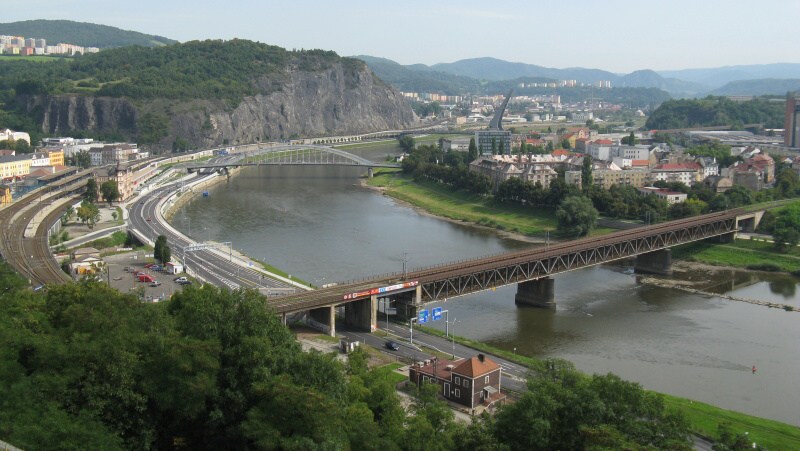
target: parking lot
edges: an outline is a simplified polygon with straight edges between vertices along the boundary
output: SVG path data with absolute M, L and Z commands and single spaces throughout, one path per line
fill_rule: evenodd
M 155 270 L 146 266 L 155 263 L 152 257 L 148 258 L 142 251 L 108 256 L 104 258 L 107 263 L 109 271 L 108 279 L 111 285 L 122 292 L 143 291 L 143 300 L 155 302 L 166 299 L 184 286 L 173 280 L 179 277 L 188 277 L 185 273 L 171 275 L 167 272 Z M 139 281 L 137 272 L 149 276 L 146 278 L 152 278 L 155 283 Z

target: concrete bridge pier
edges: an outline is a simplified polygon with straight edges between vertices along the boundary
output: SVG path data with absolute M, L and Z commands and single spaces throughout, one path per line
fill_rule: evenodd
M 355 301 L 345 304 L 345 320 L 348 325 L 357 327 L 365 331 L 372 332 L 377 329 L 377 315 L 378 299 L 376 294 L 368 298 Z
M 335 306 L 328 306 L 309 310 L 308 321 L 310 326 L 317 328 L 328 334 L 332 337 L 336 337 L 335 324 Z
M 370 167 L 368 169 L 368 178 L 373 178 L 374 174 L 374 168 Z
M 638 255 L 635 260 L 634 269 L 635 273 L 645 273 L 663 275 L 672 275 L 671 262 L 671 249 L 666 248 L 664 249 L 658 250 Z
M 392 296 L 392 304 L 396 309 L 397 313 L 396 318 L 402 321 L 407 321 L 411 318 L 415 318 L 417 315 L 418 308 L 421 304 L 422 291 L 421 286 L 417 286 L 415 290 L 396 294 Z
M 519 306 L 529 306 L 541 308 L 555 308 L 555 289 L 554 280 L 548 277 L 518 283 L 517 293 L 515 296 L 515 303 Z

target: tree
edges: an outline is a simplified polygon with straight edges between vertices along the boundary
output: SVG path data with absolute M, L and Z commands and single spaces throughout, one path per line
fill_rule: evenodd
M 102 196 L 109 204 L 109 207 L 116 200 L 120 197 L 117 181 L 109 180 L 100 185 L 100 189 Z
M 493 137 L 491 143 L 491 147 L 492 155 L 497 155 L 497 142 L 496 138 Z
M 402 148 L 404 152 L 409 153 L 414 149 L 415 145 L 413 137 L 410 135 L 403 135 L 398 138 L 399 145 Z
M 593 160 L 591 156 L 588 155 L 584 156 L 581 171 L 581 179 L 582 189 L 585 193 L 592 189 L 593 183 Z
M 772 230 L 775 248 L 780 251 L 785 252 L 797 246 L 800 241 L 800 202 L 796 202 L 779 210 L 776 215 Z
M 628 137 L 623 137 L 621 141 L 622 144 L 625 145 L 633 146 L 636 144 L 636 140 L 633 131 L 631 131 Z
M 500 155 L 504 155 L 505 153 L 505 147 L 504 140 L 500 140 L 499 146 L 498 149 L 498 154 Z
M 69 205 L 70 206 L 67 206 L 61 219 L 62 225 L 67 225 L 72 219 L 72 218 L 75 214 L 75 210 L 73 206 Z
M 167 237 L 164 235 L 159 235 L 156 240 L 154 244 L 154 257 L 164 264 L 170 261 L 171 251 L 168 245 L 167 241 Z
M 470 162 L 475 161 L 478 157 L 478 150 L 475 141 L 474 137 L 471 137 L 469 143 L 468 154 Z
M 592 204 L 591 200 L 587 197 L 582 195 L 574 195 L 568 197 L 563 200 L 557 209 L 556 214 L 559 232 L 566 236 L 580 236 L 587 235 L 594 228 L 599 214 Z
M 73 156 L 71 160 L 73 165 L 77 166 L 84 169 L 91 167 L 91 158 L 90 154 L 86 151 L 80 151 Z
M 91 229 L 93 229 L 94 225 L 99 221 L 99 217 L 100 215 L 98 207 L 91 202 L 85 199 L 77 210 L 76 214 L 79 219 Z
M 86 188 L 82 197 L 90 202 L 95 202 L 98 197 L 98 188 L 97 183 L 94 178 L 87 179 Z

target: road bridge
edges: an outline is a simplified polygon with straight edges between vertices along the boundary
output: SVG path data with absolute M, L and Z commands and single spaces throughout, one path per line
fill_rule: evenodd
M 400 168 L 400 164 L 373 161 L 340 149 L 324 145 L 303 144 L 299 145 L 260 146 L 255 150 L 222 156 L 207 162 L 197 163 L 187 165 L 187 169 L 191 172 L 204 169 L 226 170 L 233 167 L 271 165 L 279 165 L 314 166 L 325 165 L 366 167 L 371 177 L 373 168 Z
M 753 214 L 740 210 L 730 210 L 622 231 L 599 237 L 591 237 L 550 246 L 445 264 L 401 274 L 396 273 L 314 291 L 271 299 L 269 304 L 280 314 L 308 311 L 312 319 L 326 327 L 333 333 L 335 309 L 344 306 L 346 321 L 369 331 L 376 327 L 378 298 L 388 298 L 398 301 L 398 314 L 411 318 L 415 317 L 417 307 L 423 303 L 451 298 L 511 284 L 518 284 L 516 304 L 552 308 L 555 304 L 555 286 L 551 276 L 564 272 L 636 256 L 636 271 L 667 274 L 671 271 L 670 247 L 706 239 L 732 240 L 739 227 L 739 217 L 752 220 Z

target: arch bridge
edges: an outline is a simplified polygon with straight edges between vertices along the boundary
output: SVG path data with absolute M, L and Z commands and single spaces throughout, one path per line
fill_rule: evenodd
M 398 168 L 402 166 L 395 163 L 375 162 L 349 152 L 329 146 L 309 144 L 298 145 L 262 146 L 255 150 L 221 156 L 207 162 L 195 163 L 187 166 L 189 171 L 204 169 L 212 169 L 221 170 L 235 167 L 271 165 L 320 166 L 348 166 L 365 167 L 369 169 L 376 168 Z

